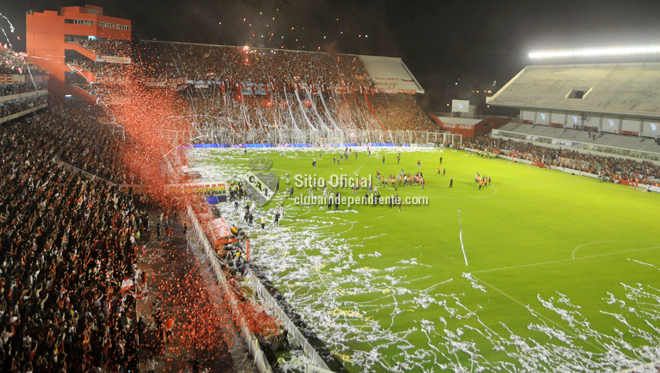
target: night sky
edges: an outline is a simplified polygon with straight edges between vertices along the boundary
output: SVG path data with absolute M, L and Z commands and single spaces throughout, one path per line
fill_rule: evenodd
M 302 0 L 267 1 L 261 0 L 170 1 L 162 0 L 114 1 L 110 0 L 70 1 L 46 0 L 1 0 L 0 12 L 12 22 L 17 31 L 12 34 L 6 21 L 0 18 L 0 26 L 4 28 L 16 50 L 24 50 L 25 11 L 59 10 L 61 6 L 81 6 L 86 3 L 103 7 L 105 15 L 133 20 L 133 38 L 232 45 L 246 45 L 279 48 L 328 51 L 401 57 L 427 92 L 417 100 L 423 108 L 433 111 L 443 111 L 452 98 L 469 99 L 474 103 L 484 102 L 485 95 L 471 92 L 491 89 L 495 92 L 526 65 L 532 63 L 526 56 L 531 50 L 628 45 L 660 44 L 660 1 L 563 0 L 547 1 L 453 1 L 407 0 L 390 1 Z M 7 40 L 0 34 L 3 45 Z

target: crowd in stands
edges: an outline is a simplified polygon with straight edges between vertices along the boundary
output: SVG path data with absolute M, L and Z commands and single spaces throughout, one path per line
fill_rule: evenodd
M 465 143 L 465 147 L 508 156 L 513 156 L 535 162 L 547 164 L 553 167 L 563 167 L 589 173 L 596 174 L 600 173 L 603 177 L 613 179 L 620 179 L 642 183 L 659 185 L 660 179 L 660 166 L 651 162 L 617 157 L 605 156 L 579 152 L 574 150 L 558 148 L 553 148 L 536 145 L 530 142 L 509 140 L 486 137 L 477 137 Z
M 47 104 L 47 96 L 43 95 L 38 96 L 34 96 L 26 98 L 9 101 L 4 102 L 0 103 L 0 118 L 2 118 L 46 104 Z
M 26 57 L 27 55 L 23 53 L 16 53 L 10 48 L 4 48 L 0 46 L 0 74 L 44 74 L 44 70 L 40 68 L 31 62 L 28 61 Z
M 345 131 L 366 130 L 383 131 L 375 118 L 378 118 L 386 130 L 408 130 L 420 132 L 437 130 L 436 126 L 431 122 L 411 96 L 400 97 L 379 95 L 368 98 L 377 116 L 372 113 L 364 96 L 348 94 L 344 98 L 341 94 L 323 93 L 323 99 L 317 94 L 299 93 L 300 101 L 296 98 L 295 93 L 272 92 L 268 98 L 264 96 L 244 96 L 242 100 L 238 98 L 225 101 L 220 93 L 212 88 L 202 90 L 193 88 L 186 92 L 186 96 L 197 119 L 205 126 L 223 127 L 232 132 L 232 125 L 241 132 L 247 127 L 256 132 L 261 139 L 265 139 L 268 132 L 276 130 L 307 131 L 314 128 L 322 137 L 324 132 L 339 130 Z M 408 138 L 402 142 L 411 142 Z
M 92 180 L 58 165 L 57 157 L 68 157 L 89 171 L 98 172 L 111 179 L 122 179 L 120 169 L 105 166 L 113 153 L 108 146 L 106 129 L 88 122 L 83 123 L 64 109 L 52 108 L 46 113 L 29 119 L 29 126 L 22 123 L 0 128 L 0 149 L 2 156 L 0 167 L 0 246 L 0 372 L 68 372 L 136 371 L 144 326 L 137 318 L 135 298 L 129 292 L 119 293 L 123 279 L 136 279 L 136 232 L 148 226 L 145 200 L 122 193 L 102 179 Z M 99 152 L 93 150 L 107 147 L 109 151 Z M 75 149 L 82 149 L 79 156 Z
M 73 66 L 77 66 L 85 70 L 92 72 L 97 78 L 102 77 L 116 77 L 125 76 L 126 71 L 125 69 L 125 65 L 112 63 L 95 62 L 88 59 L 74 59 L 66 62 L 67 64 Z
M 327 53 L 266 49 L 259 49 L 229 46 L 209 46 L 188 44 L 151 42 L 141 42 L 140 47 L 141 63 L 149 67 L 150 73 L 159 78 L 185 77 L 194 80 L 205 80 L 228 81 L 231 85 L 264 83 L 271 82 L 275 84 L 298 84 L 303 83 L 319 85 L 324 84 L 335 86 L 342 84 L 368 85 L 366 80 L 367 72 L 359 58 L 354 55 L 332 55 Z
M 90 94 L 98 97 L 102 96 L 102 89 L 100 85 L 96 84 L 90 84 L 86 82 L 76 81 L 67 81 L 65 86 L 71 87 L 75 87 L 85 91 Z
M 13 84 L 8 84 L 0 85 L 0 96 L 5 96 L 17 94 L 27 92 L 47 89 L 47 81 L 35 82 L 27 81 L 23 83 Z
M 45 126 L 52 128 L 52 136 L 56 137 L 60 143 L 64 145 L 56 150 L 55 156 L 64 161 L 98 176 L 118 184 L 140 184 L 141 182 L 134 174 L 126 172 L 121 161 L 117 156 L 120 152 L 120 143 L 116 141 L 118 136 L 111 126 L 100 126 L 92 119 L 83 115 L 70 115 L 66 110 L 53 109 L 48 112 L 50 117 L 39 120 Z M 103 153 L 96 151 L 96 149 L 104 149 Z
M 121 40 L 111 39 L 97 39 L 93 40 L 83 40 L 77 41 L 78 44 L 98 55 L 104 56 L 108 56 L 131 57 L 131 50 L 129 42 Z
M 366 99 L 361 94 L 351 92 L 352 88 L 371 85 L 365 67 L 356 55 L 332 55 L 327 53 L 173 43 L 141 42 L 139 53 L 140 58 L 133 60 L 149 78 L 185 78 L 195 81 L 210 81 L 221 82 L 226 85 L 224 97 L 219 84 L 207 84 L 206 89 L 192 88 L 185 94 L 194 114 L 207 117 L 206 125 L 214 125 L 221 131 L 241 132 L 248 129 L 253 132 L 250 136 L 262 139 L 275 128 L 297 131 L 317 130 L 321 131 L 342 130 L 384 130 L 436 131 L 437 128 L 416 103 L 413 97 L 406 95 L 379 95 Z M 92 72 L 98 77 L 120 77 L 126 66 L 119 64 L 98 63 L 87 60 L 73 60 L 68 63 Z M 108 91 L 96 86 L 72 83 L 89 93 L 109 102 Z M 313 85 L 322 91 L 323 99 L 311 89 L 300 89 L 298 99 L 292 89 L 303 83 Z M 345 95 L 329 90 L 339 86 L 349 87 Z M 236 85 L 259 94 L 255 95 L 240 94 Z M 264 89 L 264 85 L 268 85 L 268 94 Z M 287 95 L 282 89 L 289 90 Z M 371 101 L 371 109 L 367 100 Z
M 385 127 L 392 130 L 436 131 L 439 128 L 433 122 L 416 103 L 414 97 L 398 95 L 394 96 L 390 95 L 379 95 L 369 99 L 376 114 Z

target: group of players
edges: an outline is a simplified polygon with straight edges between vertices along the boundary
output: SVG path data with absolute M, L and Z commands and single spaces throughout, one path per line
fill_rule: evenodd
M 486 188 L 490 185 L 491 181 L 491 177 L 490 177 L 486 175 L 481 176 L 478 172 L 475 176 L 475 181 L 479 186 L 479 190 L 483 189 L 481 188 Z

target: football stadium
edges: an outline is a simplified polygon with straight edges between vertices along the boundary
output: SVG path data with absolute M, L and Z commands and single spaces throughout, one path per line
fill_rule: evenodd
M 279 40 L 278 19 L 293 2 L 260 12 L 230 13 L 255 34 L 244 44 L 168 41 L 134 35 L 146 20 L 113 13 L 94 5 L 26 9 L 23 34 L 3 15 L 4 42 L 0 43 L 0 122 L 2 158 L 0 216 L 0 365 L 3 372 L 658 372 L 660 368 L 660 65 L 660 48 L 656 44 L 530 50 L 519 69 L 503 82 L 450 90 L 451 102 L 424 103 L 438 88 L 425 74 L 414 76 L 407 57 L 388 56 L 347 43 L 316 47 Z M 261 31 L 271 39 L 259 43 Z

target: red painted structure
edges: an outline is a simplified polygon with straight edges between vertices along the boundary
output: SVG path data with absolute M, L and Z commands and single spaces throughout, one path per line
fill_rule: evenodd
M 28 59 L 51 74 L 48 85 L 49 91 L 56 99 L 63 100 L 65 93 L 64 85 L 65 73 L 72 71 L 65 65 L 65 50 L 74 50 L 95 61 L 97 55 L 75 43 L 66 43 L 67 39 L 93 36 L 99 38 L 116 39 L 130 41 L 132 28 L 130 20 L 122 19 L 103 15 L 103 8 L 89 5 L 82 7 L 62 7 L 59 11 L 29 12 L 26 16 L 26 51 L 28 55 Z
M 432 119 L 444 130 L 448 131 L 454 134 L 461 134 L 464 140 L 470 139 L 476 137 L 485 135 L 489 133 L 494 129 L 497 129 L 510 121 L 510 118 L 494 118 L 496 117 L 485 118 L 473 124 L 465 124 L 451 123 L 448 121 L 444 122 L 434 115 L 431 115 Z M 462 119 L 461 117 L 456 119 Z

